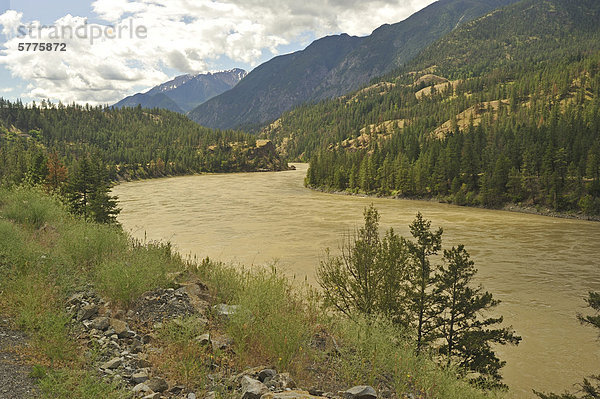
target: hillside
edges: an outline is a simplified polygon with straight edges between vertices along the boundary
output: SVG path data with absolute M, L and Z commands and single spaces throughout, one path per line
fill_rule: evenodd
M 273 145 L 267 141 L 256 141 L 255 137 L 241 132 L 217 131 L 201 127 L 182 115 L 161 109 L 145 110 L 138 108 L 115 109 L 111 108 L 52 105 L 44 102 L 41 106 L 25 106 L 0 99 L 0 182 L 19 183 L 38 168 L 50 154 L 56 153 L 67 167 L 88 154 L 97 155 L 110 167 L 111 177 L 128 179 L 208 172 L 231 172 L 287 169 L 287 164 L 275 153 Z
M 567 212 L 600 213 L 600 183 L 598 167 L 600 144 L 599 95 L 600 3 L 592 1 L 540 1 L 526 0 L 467 24 L 436 42 L 405 67 L 362 90 L 338 99 L 300 108 L 288 113 L 262 132 L 264 136 L 274 139 L 283 153 L 291 157 L 311 161 L 307 184 L 324 189 L 426 198 L 433 197 L 464 205 L 502 206 L 506 202 Z
M 124 98 L 113 106 L 118 108 L 127 107 L 135 107 L 139 105 L 143 108 L 161 108 L 176 112 L 183 113 L 187 112 L 210 99 L 232 88 L 242 79 L 246 76 L 246 71 L 239 69 L 232 69 L 232 70 L 214 73 L 179 76 L 172 80 L 157 86 L 144 93 L 140 93 Z
M 385 74 L 409 61 L 422 49 L 461 24 L 511 3 L 517 0 L 441 0 L 418 12 L 404 21 L 391 25 L 384 25 L 373 32 L 370 36 L 359 38 L 346 35 L 332 36 L 317 40 L 304 50 L 295 53 L 274 58 L 255 69 L 235 88 L 190 111 L 190 117 L 202 125 L 216 128 L 255 127 L 277 118 L 284 112 L 304 103 L 335 97 L 357 89 L 375 77 Z

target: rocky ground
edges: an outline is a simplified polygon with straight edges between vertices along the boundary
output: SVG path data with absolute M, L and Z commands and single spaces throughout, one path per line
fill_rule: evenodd
M 113 307 L 91 291 L 79 293 L 70 298 L 66 305 L 73 318 L 74 329 L 81 344 L 100 354 L 96 360 L 98 374 L 104 378 L 117 382 L 131 391 L 135 397 L 147 399 L 165 398 L 206 399 L 215 399 L 225 392 L 242 399 L 376 399 L 378 395 L 374 388 L 367 386 L 357 386 L 346 391 L 326 392 L 315 389 L 300 389 L 290 374 L 279 372 L 270 367 L 258 367 L 240 372 L 218 369 L 209 376 L 210 383 L 200 393 L 174 381 L 170 381 L 153 368 L 149 360 L 152 355 L 160 354 L 162 350 L 156 342 L 156 332 L 166 321 L 188 316 L 196 317 L 201 324 L 209 325 L 209 316 L 219 319 L 226 318 L 237 310 L 237 306 L 224 304 L 210 305 L 211 299 L 205 286 L 201 282 L 184 283 L 177 289 L 156 290 L 143 296 L 126 313 Z M 199 345 L 205 345 L 209 350 L 218 351 L 228 350 L 232 342 L 228 337 L 207 333 L 195 338 Z
M 23 363 L 18 355 L 18 349 L 27 345 L 26 337 L 21 333 L 10 328 L 9 322 L 10 321 L 0 316 L 0 399 L 18 399 L 31 398 L 35 393 L 35 387 L 34 380 L 29 377 L 30 372 L 30 368 Z

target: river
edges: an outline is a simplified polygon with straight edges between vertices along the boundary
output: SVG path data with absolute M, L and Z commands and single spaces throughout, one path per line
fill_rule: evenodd
M 460 207 L 432 202 L 369 198 L 321 193 L 304 188 L 303 181 L 307 168 L 307 164 L 296 164 L 297 170 L 275 173 L 205 175 L 131 182 L 118 185 L 113 191 L 119 197 L 122 210 L 119 220 L 135 237 L 171 241 L 182 254 L 206 257 L 248 265 L 260 265 L 274 261 L 291 276 L 314 282 L 315 268 L 327 247 L 337 251 L 341 236 L 362 224 L 362 210 L 372 202 L 381 213 L 381 228 L 393 227 L 400 235 L 409 236 L 408 226 L 418 210 L 436 226 L 444 227 L 444 247 L 464 243 L 480 270 L 476 280 L 503 302 L 497 310 L 523 339 L 519 347 L 499 348 L 500 357 L 508 362 L 502 373 L 515 398 L 533 398 L 532 389 L 562 392 L 589 375 L 600 373 L 600 345 L 596 331 L 577 322 L 576 313 L 586 311 L 583 299 L 590 290 L 600 290 L 600 223 L 490 210 Z

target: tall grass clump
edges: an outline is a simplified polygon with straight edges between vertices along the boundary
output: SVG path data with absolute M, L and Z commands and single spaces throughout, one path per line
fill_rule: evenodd
M 93 271 L 96 267 L 107 259 L 117 258 L 128 251 L 128 239 L 125 233 L 121 231 L 118 227 L 91 223 L 81 220 L 73 219 L 60 230 L 60 238 L 55 248 L 55 256 L 61 258 L 71 266 L 75 270 L 86 272 Z
M 150 243 L 146 244 L 134 243 L 132 248 L 116 257 L 108 257 L 99 264 L 94 276 L 95 284 L 99 291 L 113 301 L 123 305 L 128 306 L 145 292 L 153 289 L 169 287 L 174 281 L 168 276 L 172 272 L 181 271 L 184 267 L 184 263 L 177 255 L 173 254 L 170 245 L 159 243 Z
M 39 380 L 39 385 L 40 397 L 43 399 L 127 399 L 133 396 L 131 392 L 121 390 L 116 383 L 110 383 L 100 379 L 95 373 L 83 370 L 64 370 L 57 370 L 45 371 Z
M 188 387 L 193 389 L 203 388 L 208 381 L 207 376 L 214 360 L 210 349 L 206 345 L 202 345 L 195 339 L 206 331 L 204 326 L 196 316 L 175 319 L 166 322 L 158 332 L 157 340 L 163 350 L 162 352 L 151 357 L 161 370 L 172 378 L 183 383 Z
M 63 218 L 64 214 L 63 206 L 58 200 L 48 196 L 38 189 L 21 187 L 10 190 L 0 189 L 0 204 L 2 207 L 2 215 L 7 218 L 25 226 L 29 226 L 35 229 L 39 229 L 45 224 L 51 222 L 55 223 Z
M 239 307 L 230 320 L 227 327 L 236 344 L 236 350 L 248 361 L 254 361 L 261 360 L 284 369 L 289 368 L 292 364 L 299 365 L 309 347 L 316 319 L 316 313 L 309 302 L 305 302 L 296 289 L 292 287 L 290 280 L 276 272 L 275 267 L 269 270 L 265 269 L 246 274 L 245 279 L 238 293 L 236 303 Z
M 501 394 L 491 391 L 485 393 L 463 380 L 457 378 L 457 371 L 452 368 L 443 369 L 429 356 L 415 354 L 413 341 L 403 331 L 386 320 L 360 319 L 340 319 L 336 317 L 329 321 L 329 328 L 339 339 L 339 348 L 341 352 L 338 361 L 333 362 L 330 366 L 340 379 L 355 384 L 369 384 L 375 386 L 383 384 L 395 390 L 399 397 L 408 391 L 417 397 L 463 399 L 499 398 Z
M 199 277 L 209 286 L 212 295 L 218 301 L 224 303 L 232 303 L 237 301 L 239 295 L 243 288 L 242 288 L 247 280 L 248 271 L 241 267 L 214 261 L 208 258 L 204 258 L 200 263 L 196 265 L 196 270 Z

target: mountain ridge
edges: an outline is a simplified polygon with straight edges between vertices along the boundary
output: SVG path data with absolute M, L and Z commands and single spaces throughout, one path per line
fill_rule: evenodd
M 216 96 L 232 88 L 242 79 L 247 75 L 247 72 L 239 68 L 234 68 L 229 70 L 211 73 L 186 74 L 178 76 L 173 79 L 154 87 L 143 93 L 138 93 L 127 97 L 112 106 L 119 108 L 124 107 L 135 107 L 140 105 L 144 108 L 161 108 L 184 114 L 185 113 Z
M 374 78 L 390 71 L 408 61 L 424 47 L 461 24 L 483 15 L 490 11 L 513 3 L 518 0 L 440 0 L 419 11 L 403 21 L 390 25 L 382 25 L 367 37 L 353 37 L 346 34 L 330 36 L 317 40 L 302 51 L 276 57 L 250 72 L 240 85 L 204 103 L 188 113 L 189 118 L 203 125 L 216 128 L 256 127 L 276 119 L 284 112 L 307 102 L 313 102 L 338 96 L 359 88 Z

